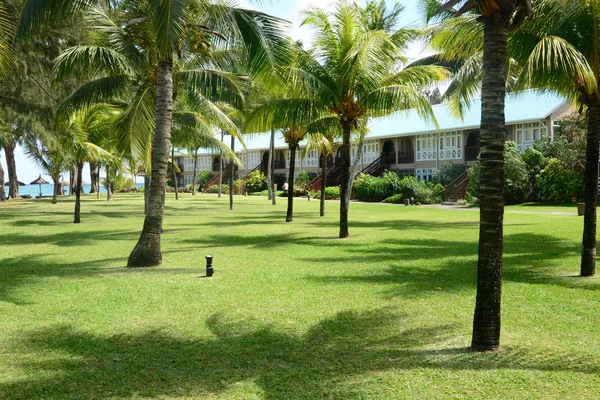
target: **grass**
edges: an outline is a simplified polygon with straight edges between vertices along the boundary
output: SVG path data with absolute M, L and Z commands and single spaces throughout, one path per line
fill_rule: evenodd
M 1 242 L 0 327 L 0 399 L 291 399 L 502 398 L 597 398 L 600 388 L 599 280 L 577 278 L 582 218 L 574 215 L 506 214 L 502 349 L 495 353 L 476 354 L 468 351 L 475 294 L 478 212 L 373 204 L 351 204 L 351 239 L 337 240 L 337 202 L 327 203 L 327 217 L 318 218 L 318 201 L 296 200 L 295 222 L 285 224 L 285 200 L 272 207 L 264 197 L 236 197 L 235 210 L 228 211 L 228 197 L 180 195 L 179 202 L 168 195 L 163 240 L 163 267 L 134 270 L 124 268 L 128 254 L 136 242 L 143 220 L 141 195 L 117 195 L 114 202 L 84 198 L 82 224 L 72 225 L 72 201 L 51 205 L 49 200 L 8 202 L 0 205 Z M 215 256 L 215 277 L 204 279 L 205 254 Z

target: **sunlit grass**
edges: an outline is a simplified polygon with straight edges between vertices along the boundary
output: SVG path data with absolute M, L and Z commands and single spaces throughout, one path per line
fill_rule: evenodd
M 351 204 L 350 239 L 337 240 L 338 203 L 327 202 L 327 217 L 318 217 L 318 201 L 296 200 L 294 223 L 285 224 L 285 198 L 272 207 L 264 197 L 235 197 L 235 210 L 228 211 L 228 197 L 184 195 L 177 201 L 168 196 L 163 239 L 163 267 L 130 271 L 124 267 L 143 223 L 142 195 L 117 195 L 113 203 L 85 197 L 81 225 L 71 224 L 73 203 L 67 199 L 54 206 L 45 200 L 0 204 L 1 241 L 0 326 L 0 399 L 174 398 L 281 399 L 508 398 L 596 398 L 600 390 L 600 281 L 577 278 L 582 220 L 575 215 L 506 214 L 502 349 L 498 353 L 480 354 L 468 352 L 475 292 L 478 212 L 373 204 Z M 204 279 L 205 254 L 215 255 L 215 277 Z M 522 205 L 510 210 L 530 210 Z

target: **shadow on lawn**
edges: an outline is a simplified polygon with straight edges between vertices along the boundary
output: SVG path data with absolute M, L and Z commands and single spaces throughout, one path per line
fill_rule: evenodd
M 325 284 L 367 283 L 389 285 L 385 292 L 388 297 L 405 296 L 421 296 L 439 290 L 449 291 L 476 287 L 477 243 L 446 240 L 399 240 L 385 239 L 374 245 L 358 244 L 344 250 L 347 255 L 340 257 L 312 257 L 302 258 L 303 261 L 316 261 L 322 264 L 341 264 L 347 262 L 359 262 L 372 267 L 359 275 L 335 275 L 329 276 L 313 275 L 306 278 Z M 600 281 L 585 281 L 555 275 L 555 270 L 548 268 L 547 262 L 578 255 L 578 249 L 570 242 L 558 241 L 553 236 L 527 233 L 505 235 L 505 242 L 503 280 L 533 284 L 549 284 L 572 288 L 595 290 L 600 289 Z
M 351 399 L 366 398 L 365 379 L 373 385 L 380 385 L 379 379 L 395 379 L 365 375 L 392 370 L 412 369 L 483 370 L 508 369 L 547 371 L 568 371 L 598 375 L 600 368 L 595 358 L 585 352 L 561 354 L 552 349 L 540 354 L 525 350 L 508 349 L 492 354 L 475 354 L 463 348 L 432 350 L 436 344 L 457 333 L 457 327 L 444 325 L 407 330 L 398 333 L 397 326 L 402 317 L 400 313 L 385 308 L 363 313 L 342 312 L 313 326 L 302 336 L 291 335 L 255 321 L 232 321 L 221 315 L 213 315 L 205 321 L 214 336 L 207 338 L 189 338 L 172 337 L 158 330 L 141 333 L 102 336 L 80 331 L 65 325 L 29 332 L 16 339 L 32 353 L 20 365 L 32 378 L 0 384 L 0 397 L 15 399 L 74 399 L 144 397 L 179 397 L 217 395 L 247 383 L 265 399 L 305 399 L 328 398 Z M 38 360 L 34 359 L 37 353 L 44 355 Z

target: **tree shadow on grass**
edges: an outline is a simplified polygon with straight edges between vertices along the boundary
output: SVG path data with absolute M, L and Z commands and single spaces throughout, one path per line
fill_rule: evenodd
M 398 330 L 404 318 L 399 312 L 388 309 L 378 309 L 361 313 L 351 311 L 341 312 L 314 325 L 302 335 L 293 335 L 256 321 L 234 321 L 222 315 L 213 315 L 205 321 L 213 337 L 175 337 L 158 330 L 127 334 L 101 335 L 80 331 L 70 326 L 61 325 L 22 334 L 13 340 L 30 353 L 19 362 L 29 378 L 0 384 L 0 397 L 15 399 L 61 399 L 182 397 L 218 395 L 233 389 L 237 397 L 248 395 L 247 389 L 266 399 L 307 399 L 326 398 L 349 399 L 365 398 L 365 382 L 379 386 L 377 374 L 390 370 L 437 369 L 457 371 L 505 369 L 547 371 L 569 371 L 590 374 L 600 373 L 598 361 L 583 351 L 576 354 L 562 354 L 550 349 L 541 356 L 525 349 L 509 349 L 493 354 L 476 354 L 462 348 L 438 349 L 438 344 L 457 334 L 457 327 L 444 325 Z
M 306 257 L 301 260 L 328 264 L 359 263 L 372 267 L 357 275 L 311 275 L 306 278 L 328 285 L 334 283 L 344 284 L 351 283 L 362 284 L 366 283 L 388 285 L 384 293 L 390 298 L 400 296 L 420 296 L 427 295 L 439 290 L 450 291 L 457 291 L 475 287 L 477 270 L 477 243 L 446 240 L 399 240 L 385 239 L 374 245 L 355 245 L 345 250 L 346 255 L 339 257 Z M 553 236 L 525 233 L 505 235 L 504 269 L 504 280 L 509 281 L 536 284 L 549 284 L 572 288 L 594 290 L 600 289 L 600 281 L 583 281 L 555 275 L 555 267 L 549 268 L 547 263 L 578 254 L 578 247 L 571 242 L 557 240 Z
M 6 246 L 13 245 L 30 245 L 34 244 L 45 245 L 52 245 L 62 247 L 76 247 L 97 244 L 98 241 L 111 241 L 134 240 L 139 236 L 139 231 L 135 230 L 114 230 L 110 231 L 104 230 L 86 231 L 72 230 L 70 231 L 53 233 L 51 234 L 32 234 L 17 232 L 9 232 L 0 234 L 0 243 Z

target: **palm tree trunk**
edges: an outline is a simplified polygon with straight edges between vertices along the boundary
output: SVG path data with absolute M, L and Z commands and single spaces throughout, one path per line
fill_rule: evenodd
M 8 172 L 9 185 L 9 189 L 8 198 L 13 198 L 11 199 L 19 198 L 19 186 L 17 178 L 16 165 L 14 153 L 15 146 L 14 141 L 4 146 L 5 153 Z
M 194 168 L 192 186 L 192 195 L 195 195 L 196 193 L 196 188 L 198 180 L 197 162 L 198 160 L 198 149 L 195 149 L 194 156 Z
M 219 165 L 219 170 L 218 191 L 218 197 L 220 198 L 222 195 L 222 191 L 223 163 L 223 152 L 224 151 L 220 150 Z M 221 131 L 221 142 L 223 142 L 224 138 L 224 133 L 225 132 Z
M 156 95 L 156 128 L 152 151 L 152 171 L 149 198 L 149 205 L 140 239 L 130 255 L 128 261 L 128 267 L 146 267 L 161 264 L 162 260 L 160 237 L 162 230 L 169 146 L 170 142 L 172 117 L 173 83 L 172 73 L 173 67 L 172 60 L 168 59 L 158 62 L 158 81 Z
M 269 152 L 267 164 L 267 169 L 268 191 L 268 200 L 271 200 L 274 195 L 273 186 L 273 173 L 272 169 L 274 158 L 274 145 L 275 129 L 271 128 L 270 142 L 269 147 Z
M 97 169 L 96 179 L 97 179 L 96 183 L 97 195 L 97 199 L 100 199 L 101 188 L 100 181 L 100 174 L 101 170 L 100 169 L 100 165 L 98 165 L 96 169 Z M 135 179 L 134 182 L 135 184 Z
M 76 169 L 72 167 L 71 169 L 70 167 L 69 173 L 70 177 L 69 178 L 69 193 L 68 195 L 70 198 L 73 193 L 74 193 L 76 185 L 76 180 L 77 176 L 76 173 Z
M 171 159 L 173 174 L 174 183 L 175 191 L 175 197 L 177 201 L 179 199 L 178 194 L 178 187 L 177 176 L 175 168 L 176 162 L 175 164 L 174 149 L 174 145 L 171 145 Z
M 596 244 L 597 218 L 596 211 L 598 196 L 598 174 L 600 127 L 600 107 L 588 107 L 588 122 L 585 180 L 586 181 L 585 200 L 584 225 L 582 244 L 582 251 L 580 272 L 581 276 L 592 276 L 595 274 L 596 258 Z
M 107 176 L 106 179 L 107 200 L 107 201 L 111 201 L 113 198 L 113 194 L 112 183 L 110 179 L 110 174 L 108 166 L 106 169 Z
M 320 215 L 321 217 L 325 216 L 325 193 L 326 189 L 327 167 L 327 159 L 328 159 L 327 155 L 322 154 L 324 155 L 321 155 L 322 169 L 321 176 L 321 182 L 320 205 Z
M 54 174 L 56 175 L 52 176 L 53 182 L 53 193 L 52 204 L 57 204 L 57 197 L 60 192 L 61 192 L 62 186 L 60 182 L 60 175 L 58 174 Z
M 90 172 L 90 181 L 91 185 L 90 194 L 95 193 L 99 191 L 98 182 L 98 175 L 96 166 L 93 162 L 89 162 Z
M 231 161 L 230 164 L 230 183 L 229 190 L 230 210 L 233 210 L 233 201 L 234 181 L 235 165 L 233 161 Z M 235 139 L 233 135 L 231 135 L 231 149 L 233 153 L 235 149 L 235 147 L 234 149 L 235 143 Z
M 4 176 L 4 170 L 0 161 L 0 201 L 6 201 L 6 195 L 4 189 L 4 183 L 5 185 Z
M 354 180 L 354 178 L 358 172 L 359 165 L 361 165 L 362 155 L 363 155 L 364 141 L 364 135 L 361 135 L 357 148 L 356 156 L 352 163 L 351 172 L 349 177 L 348 190 L 351 196 Z
M 82 178 L 83 162 L 77 162 L 77 179 L 75 191 L 75 196 L 76 196 L 74 216 L 74 223 L 80 223 L 80 212 L 81 206 L 80 202 L 81 194 L 82 182 Z
M 471 348 L 477 351 L 486 351 L 495 350 L 499 347 L 501 320 L 501 297 L 503 249 L 504 181 L 505 104 L 505 67 L 507 47 L 508 19 L 498 12 L 484 19 L 484 48 L 482 72 L 481 145 L 480 216 L 477 289 Z
M 149 206 L 149 198 L 151 182 L 150 175 L 149 177 L 147 173 L 144 176 L 144 215 L 148 214 Z
M 341 152 L 341 190 L 340 213 L 340 227 L 339 238 L 345 238 L 349 236 L 348 225 L 348 216 L 350 197 L 349 179 L 350 175 L 350 141 L 351 127 L 348 123 L 343 126 L 343 140 Z
M 289 145 L 290 155 L 289 177 L 288 182 L 288 202 L 287 207 L 286 222 L 293 222 L 293 205 L 294 183 L 295 166 L 296 152 L 296 146 Z
M 272 205 L 276 205 L 276 198 L 277 196 L 276 191 L 274 188 L 274 168 L 275 157 L 274 140 L 275 136 L 274 134 L 274 130 L 272 130 L 271 142 L 270 147 L 270 151 L 271 153 L 269 157 L 271 160 L 270 170 L 271 180 L 270 184 L 271 184 L 272 195 L 271 199 L 272 201 Z

